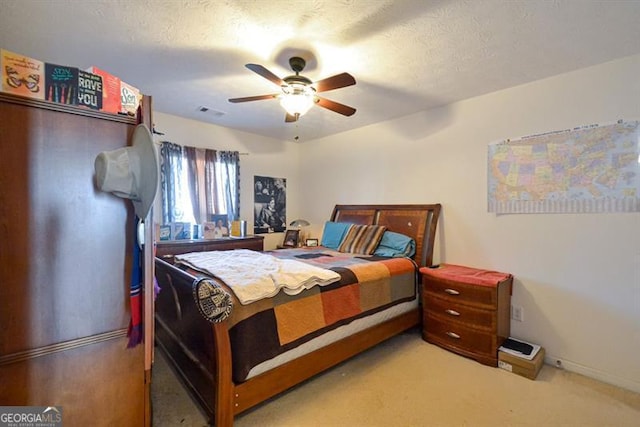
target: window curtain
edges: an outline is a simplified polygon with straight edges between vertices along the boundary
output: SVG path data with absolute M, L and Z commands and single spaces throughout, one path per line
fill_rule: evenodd
M 239 216 L 239 153 L 235 151 L 220 151 L 190 147 L 184 147 L 164 140 L 161 145 L 161 174 L 162 208 L 163 224 L 174 222 L 192 222 L 201 223 L 211 220 L 212 215 L 226 214 L 229 220 L 237 220 Z
M 211 216 L 220 212 L 220 208 L 217 195 L 216 176 L 216 167 L 217 151 L 215 150 L 205 149 L 205 169 L 206 207 L 206 214 L 208 219 L 211 219 Z
M 182 146 L 166 141 L 162 141 L 160 150 L 161 158 L 161 181 L 162 203 L 162 219 L 164 224 L 174 222 L 181 217 L 181 212 L 177 212 L 179 204 L 177 203 L 181 180 L 182 170 Z
M 189 187 L 189 193 L 191 200 L 191 205 L 193 209 L 193 215 L 197 223 L 201 223 L 202 219 L 200 217 L 200 198 L 198 182 L 198 163 L 196 157 L 196 147 L 184 147 L 184 153 L 187 163 L 187 184 Z
M 240 154 L 236 151 L 217 151 L 217 164 L 220 170 L 217 176 L 220 178 L 219 183 L 222 187 L 218 194 L 222 194 L 226 210 L 227 215 L 230 221 L 239 219 L 240 205 L 239 207 L 240 189 L 240 164 L 239 160 Z

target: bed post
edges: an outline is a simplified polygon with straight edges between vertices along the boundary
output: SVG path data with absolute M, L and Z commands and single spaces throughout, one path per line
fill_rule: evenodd
M 216 380 L 214 381 L 216 390 L 215 394 L 214 417 L 215 427 L 232 427 L 234 416 L 233 401 L 234 385 L 232 381 L 231 350 L 228 330 L 226 322 L 212 323 L 212 330 L 214 339 L 215 357 L 214 359 L 216 364 L 215 369 Z

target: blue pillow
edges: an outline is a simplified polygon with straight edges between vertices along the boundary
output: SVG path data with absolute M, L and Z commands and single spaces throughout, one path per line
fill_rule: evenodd
M 348 223 L 344 223 L 328 221 L 325 223 L 324 230 L 322 236 L 321 245 L 328 248 L 332 249 L 337 250 L 341 243 L 348 229 L 352 224 Z
M 379 244 L 374 253 L 374 255 L 389 257 L 401 257 L 399 256 L 413 257 L 416 249 L 414 239 L 402 234 L 386 230 Z

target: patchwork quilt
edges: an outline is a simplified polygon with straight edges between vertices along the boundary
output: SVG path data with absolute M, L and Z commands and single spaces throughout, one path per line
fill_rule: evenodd
M 234 309 L 228 321 L 232 352 L 233 378 L 236 383 L 244 381 L 252 367 L 259 364 L 342 325 L 393 306 L 416 298 L 416 287 L 417 267 L 413 260 L 406 258 L 389 258 L 342 253 L 322 247 L 312 248 L 288 249 L 267 252 L 279 258 L 297 260 L 338 273 L 341 279 L 328 285 L 315 286 L 296 295 L 288 295 L 282 291 L 273 297 L 259 300 L 243 306 L 229 288 L 228 292 L 234 301 Z M 193 276 L 202 277 L 203 273 L 184 266 Z

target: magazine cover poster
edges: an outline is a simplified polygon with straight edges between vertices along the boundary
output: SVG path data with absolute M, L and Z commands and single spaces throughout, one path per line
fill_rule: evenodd
M 286 179 L 260 176 L 254 176 L 254 234 L 261 234 L 277 232 L 282 232 L 286 230 Z
M 94 74 L 79 70 L 78 75 L 78 105 L 85 106 L 95 110 L 102 110 L 103 90 L 102 77 Z
M 44 74 L 44 62 L 2 49 L 0 51 L 0 62 L 2 70 L 2 82 L 1 86 L 2 92 L 43 100 L 45 99 Z
M 88 72 L 102 77 L 103 90 L 102 97 L 102 111 L 115 114 L 119 113 L 122 109 L 121 98 L 121 82 L 120 78 L 97 67 L 93 66 L 85 70 Z
M 78 69 L 74 67 L 45 63 L 45 92 L 47 101 L 71 105 L 77 105 L 78 83 Z

